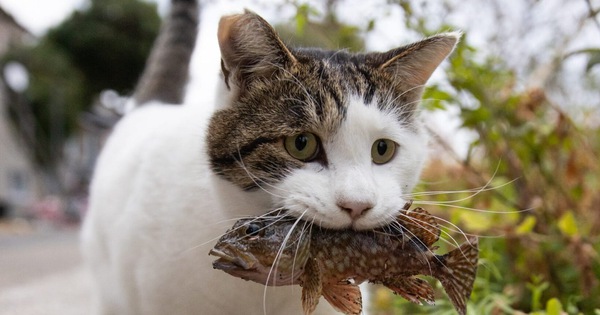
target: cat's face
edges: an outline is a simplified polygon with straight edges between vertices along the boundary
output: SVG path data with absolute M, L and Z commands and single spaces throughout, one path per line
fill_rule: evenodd
M 222 18 L 219 33 L 225 80 L 234 95 L 231 103 L 214 114 L 209 128 L 208 139 L 209 154 L 214 172 L 245 190 L 266 190 L 273 196 L 274 207 L 284 207 L 295 215 L 325 227 L 340 228 L 370 229 L 390 222 L 406 202 L 404 198 L 414 187 L 426 156 L 427 135 L 417 113 L 422 87 L 433 71 L 452 49 L 457 41 L 457 34 L 440 35 L 409 46 L 383 53 L 359 54 L 303 49 L 290 49 L 281 42 L 271 27 L 256 14 L 248 13 Z

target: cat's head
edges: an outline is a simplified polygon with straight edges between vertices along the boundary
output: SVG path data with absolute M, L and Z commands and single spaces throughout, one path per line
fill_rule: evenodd
M 427 134 L 418 114 L 423 86 L 436 68 L 453 49 L 459 37 L 457 33 L 437 35 L 416 43 L 381 53 L 352 54 L 345 51 L 325 51 L 317 49 L 297 49 L 286 46 L 267 22 L 252 12 L 224 17 L 220 23 L 218 37 L 222 55 L 222 68 L 225 82 L 233 95 L 230 102 L 212 116 L 207 138 L 211 165 L 215 173 L 246 191 L 265 190 L 273 196 L 273 207 L 286 207 L 293 214 L 325 227 L 367 229 L 383 225 L 393 220 L 418 180 L 427 152 Z

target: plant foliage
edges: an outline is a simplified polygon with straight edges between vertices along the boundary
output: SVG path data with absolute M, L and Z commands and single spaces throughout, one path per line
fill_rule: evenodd
M 18 62 L 24 65 L 29 73 L 29 86 L 21 95 L 9 90 L 11 116 L 26 145 L 32 151 L 38 165 L 45 169 L 53 169 L 61 156 L 63 145 L 71 133 L 75 131 L 79 114 L 91 106 L 95 97 L 104 89 L 113 89 L 125 94 L 132 90 L 144 66 L 145 61 L 158 30 L 160 22 L 155 5 L 136 0 L 93 0 L 88 8 L 83 11 L 76 11 L 60 25 L 52 29 L 35 44 L 15 47 L 4 56 L 0 65 L 10 62 Z

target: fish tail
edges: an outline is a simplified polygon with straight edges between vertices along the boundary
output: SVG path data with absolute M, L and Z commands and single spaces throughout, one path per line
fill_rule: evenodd
M 437 263 L 439 267 L 434 273 L 434 277 L 439 280 L 458 313 L 462 315 L 466 315 L 466 303 L 470 296 L 476 276 L 478 257 L 478 241 L 476 237 L 473 237 L 459 247 L 442 256 L 437 256 Z

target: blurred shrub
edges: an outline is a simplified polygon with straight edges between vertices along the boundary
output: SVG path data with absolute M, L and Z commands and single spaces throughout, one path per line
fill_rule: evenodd
M 598 211 L 600 207 L 600 131 L 598 127 L 575 122 L 547 97 L 543 88 L 520 89 L 516 87 L 516 76 L 498 60 L 489 59 L 481 63 L 476 62 L 476 49 L 467 45 L 469 39 L 464 39 L 450 59 L 447 71 L 449 86 L 430 86 L 424 94 L 424 105 L 432 110 L 453 106 L 459 109 L 462 127 L 477 134 L 465 159 L 452 159 L 453 152 L 437 154 L 439 158 L 431 162 L 423 177 L 423 184 L 416 191 L 437 193 L 425 194 L 414 203 L 426 205 L 427 209 L 446 220 L 445 237 L 450 243 L 464 241 L 464 236 L 457 231 L 458 227 L 469 233 L 481 236 L 481 258 L 478 276 L 469 306 L 469 314 L 592 314 L 600 309 L 600 266 L 598 252 L 600 248 Z M 380 314 L 453 314 L 452 307 L 444 297 L 434 308 L 413 305 L 399 298 L 391 308 L 378 308 Z
M 35 161 L 44 169 L 52 169 L 62 153 L 64 142 L 76 128 L 79 113 L 91 106 L 93 100 L 102 90 L 110 88 L 126 94 L 132 90 L 145 64 L 146 57 L 157 33 L 160 23 L 155 4 L 134 0 L 93 0 L 87 9 L 75 12 L 61 24 L 51 30 L 36 43 L 13 48 L 0 61 L 0 69 L 8 62 L 17 62 L 25 66 L 29 73 L 29 86 L 21 95 L 13 91 L 8 91 L 11 116 L 18 130 L 35 157 Z

